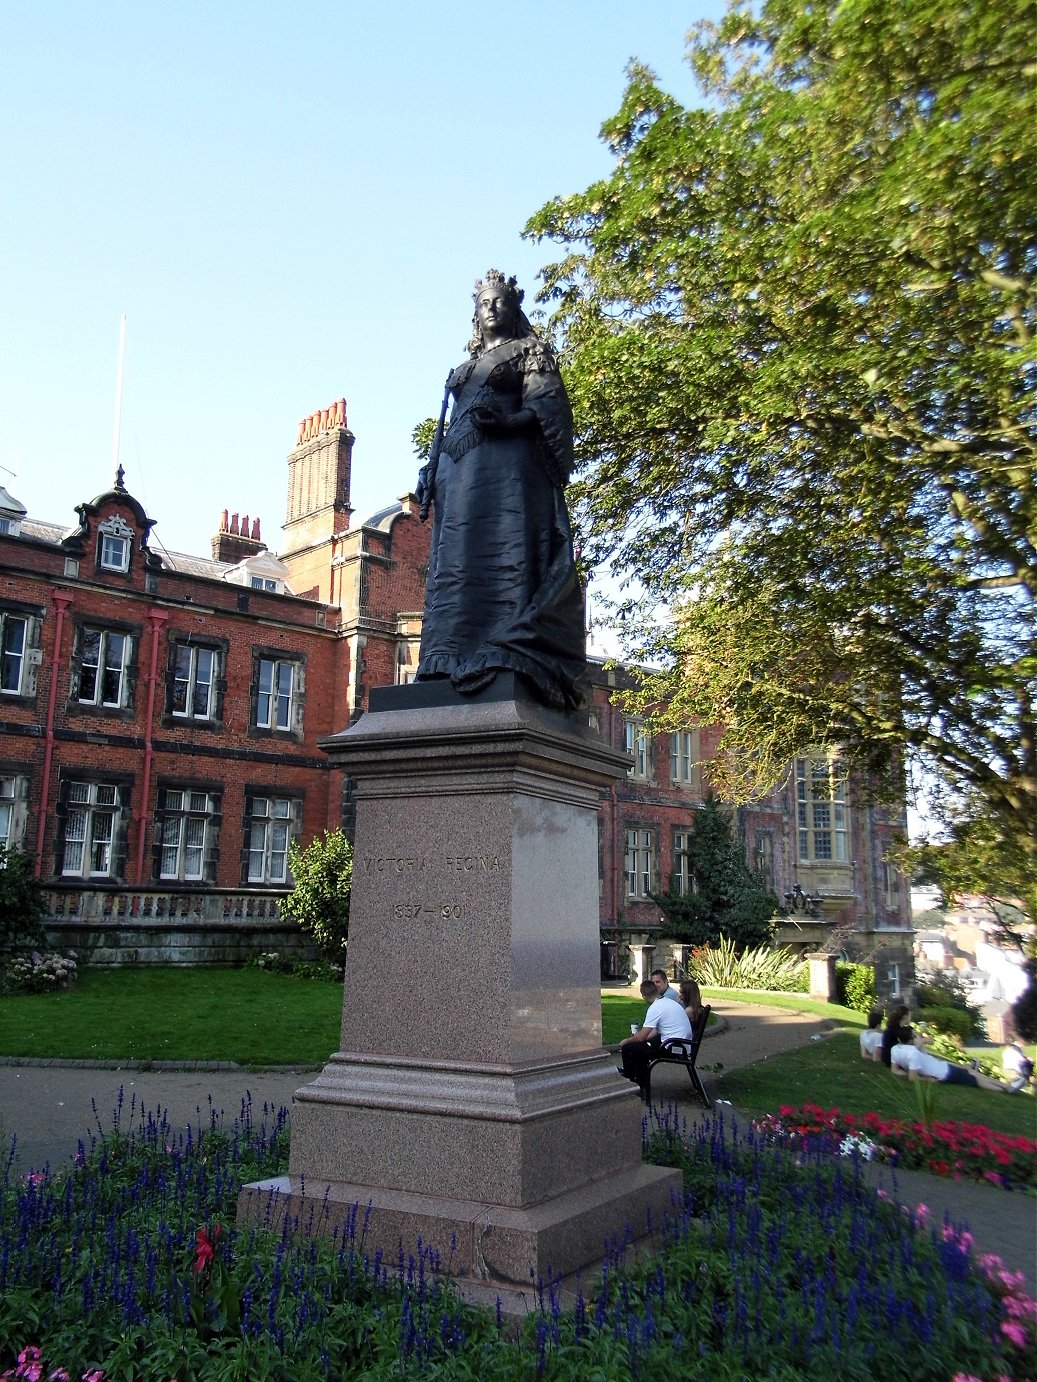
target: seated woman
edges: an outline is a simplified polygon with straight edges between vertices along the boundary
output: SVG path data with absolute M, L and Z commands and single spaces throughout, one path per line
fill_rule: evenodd
M 1002 1049 L 1002 1067 L 1005 1079 L 1009 1085 L 1011 1092 L 1017 1092 L 1028 1087 L 1034 1075 L 1034 1063 L 1017 1042 L 1010 1042 Z
M 984 1075 L 933 1056 L 925 1048 L 925 1038 L 920 1034 L 916 1034 L 910 1026 L 900 1029 L 898 1043 L 893 1047 L 891 1057 L 891 1070 L 894 1075 L 905 1075 L 911 1078 L 929 1079 L 938 1082 L 1008 1092 L 1006 1087 Z
M 874 1009 L 868 1014 L 867 1027 L 860 1035 L 860 1050 L 862 1058 L 878 1061 L 881 1059 L 881 1049 L 883 1037 L 881 1026 L 883 1015 L 881 1009 Z
M 693 1026 L 698 1019 L 702 1008 L 702 1001 L 699 986 L 694 980 L 686 979 L 679 983 L 680 1000 L 690 1021 Z
M 888 1069 L 891 1065 L 891 1053 L 898 1041 L 901 1028 L 907 1025 L 909 1010 L 906 1005 L 897 1005 L 888 1009 L 886 1021 L 879 1050 L 879 1059 Z

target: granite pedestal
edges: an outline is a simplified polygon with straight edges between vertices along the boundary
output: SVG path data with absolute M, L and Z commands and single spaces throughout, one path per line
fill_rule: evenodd
M 608 1238 L 644 1235 L 649 1215 L 657 1225 L 679 1195 L 679 1173 L 641 1164 L 641 1103 L 601 1046 L 596 809 L 601 792 L 626 769 L 627 760 L 574 721 L 540 708 L 509 675 L 476 700 L 461 699 L 443 682 L 374 692 L 370 711 L 352 728 L 322 745 L 357 783 L 357 824 L 341 1047 L 317 1078 L 294 1096 L 289 1176 L 243 1189 L 238 1218 L 294 1216 L 304 1231 L 330 1232 L 361 1217 L 367 1246 L 392 1255 L 422 1239 L 453 1273 L 528 1284 L 531 1275 L 567 1274 L 601 1258 Z

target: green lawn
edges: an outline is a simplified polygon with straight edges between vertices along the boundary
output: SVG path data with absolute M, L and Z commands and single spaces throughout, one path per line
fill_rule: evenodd
M 158 968 L 83 970 L 74 989 L 53 993 L 0 998 L 0 1055 L 43 1057 L 161 1060 L 230 1060 L 249 1066 L 292 1064 L 320 1067 L 338 1047 L 343 992 L 338 984 L 267 973 L 257 969 Z
M 256 969 L 169 968 L 83 970 L 77 985 L 67 992 L 0 998 L 0 1056 L 160 1060 L 229 1060 L 251 1067 L 285 1064 L 317 1069 L 338 1049 L 342 990 L 338 984 L 278 975 Z M 743 1069 L 710 1074 L 713 1063 L 722 1060 L 722 1041 L 704 1043 L 699 1062 L 718 1095 L 748 1113 L 775 1112 L 782 1103 L 835 1106 L 852 1113 L 876 1112 L 883 1116 L 916 1117 L 915 1086 L 858 1057 L 857 1032 L 864 1022 L 862 1014 L 794 995 L 705 990 L 705 1000 L 728 999 L 790 1008 L 833 1020 L 841 1029 L 825 1039 Z M 954 1087 L 938 1090 L 937 1116 L 982 1123 L 1001 1131 L 1032 1136 L 1037 1132 L 1037 1105 L 1034 1100 Z M 642 1022 L 646 1006 L 638 994 L 627 990 L 602 994 L 603 1040 L 611 1045 L 629 1033 L 631 1022 Z
M 858 1115 L 873 1111 L 883 1118 L 917 1119 L 920 1115 L 915 1083 L 895 1077 L 881 1065 L 860 1058 L 858 1036 L 853 1032 L 836 1032 L 819 1042 L 813 1042 L 758 1064 L 710 1076 L 711 1053 L 707 1042 L 703 1047 L 697 1064 L 706 1073 L 716 1097 L 730 1100 L 740 1111 L 752 1115 L 778 1111 L 780 1106 L 810 1103 Z M 935 1119 L 981 1124 L 1006 1134 L 1037 1137 L 1037 1100 L 1027 1095 L 1010 1096 L 997 1092 L 942 1085 L 935 1090 Z

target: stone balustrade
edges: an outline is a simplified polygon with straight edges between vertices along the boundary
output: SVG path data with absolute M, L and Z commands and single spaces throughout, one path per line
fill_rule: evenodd
M 279 920 L 278 903 L 285 892 L 275 892 L 268 889 L 208 890 L 201 892 L 178 892 L 154 888 L 100 888 L 77 885 L 54 884 L 44 889 L 45 916 L 50 920 L 101 921 L 161 921 L 197 923 Z
M 57 948 L 75 950 L 81 962 L 93 966 L 160 964 L 243 964 L 257 952 L 289 950 L 303 958 L 314 958 L 316 951 L 298 926 L 279 917 L 279 900 L 287 894 L 267 889 L 211 889 L 195 892 L 125 887 L 100 888 L 54 883 L 44 889 L 45 929 L 49 942 Z

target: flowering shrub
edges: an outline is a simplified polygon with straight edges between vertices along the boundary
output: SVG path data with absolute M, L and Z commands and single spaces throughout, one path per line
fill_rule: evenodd
M 343 965 L 325 960 L 306 960 L 287 952 L 261 952 L 252 957 L 248 962 L 250 967 L 261 969 L 268 972 L 302 978 L 315 979 L 333 982 L 341 982 L 343 975 Z
M 864 1138 L 871 1146 L 871 1156 L 908 1169 L 922 1169 L 944 1177 L 972 1179 L 1007 1187 L 1037 1185 L 1037 1140 L 994 1132 L 984 1126 L 945 1121 L 924 1122 L 882 1118 L 873 1113 L 857 1116 L 808 1104 L 799 1107 L 781 1106 L 778 1115 L 768 1115 L 753 1125 L 771 1140 L 790 1147 L 806 1142 L 833 1150 L 845 1145 L 847 1138 Z
M 439 1382 L 466 1379 L 631 1382 L 634 1378 L 707 1376 L 721 1382 L 748 1377 L 869 1379 L 893 1369 L 916 1382 L 945 1382 L 956 1370 L 966 1377 L 1021 1377 L 1034 1334 L 1034 1304 L 995 1258 L 974 1259 L 969 1235 L 882 1200 L 863 1181 L 854 1155 L 841 1160 L 803 1137 L 792 1150 L 751 1129 L 744 1135 L 717 1116 L 689 1127 L 653 1112 L 645 1124 L 649 1159 L 681 1168 L 686 1193 L 669 1217 L 651 1226 L 655 1251 L 631 1262 L 626 1241 L 610 1242 L 591 1293 L 564 1311 L 558 1282 L 534 1281 L 535 1306 L 516 1334 L 495 1313 L 466 1307 L 435 1272 L 444 1265 L 428 1247 L 386 1258 L 365 1249 L 362 1209 L 329 1238 L 233 1225 L 238 1186 L 282 1171 L 287 1148 L 284 1110 L 254 1127 L 249 1105 L 230 1131 L 217 1120 L 176 1133 L 163 1118 L 141 1113 L 136 1127 L 96 1138 L 64 1173 L 38 1172 L 0 1184 L 0 1368 L 21 1351 L 6 1377 L 34 1382 L 205 1382 L 434 1377 Z M 862 1133 L 843 1133 L 849 1152 L 860 1153 Z
M 0 1382 L 12 1382 L 16 1379 L 24 1379 L 24 1382 L 40 1382 L 45 1376 L 48 1382 L 72 1382 L 71 1375 L 66 1369 L 60 1366 L 48 1371 L 44 1363 L 42 1351 L 34 1346 L 27 1346 L 19 1353 L 16 1367 L 0 1374 Z M 105 1374 L 101 1369 L 89 1369 L 81 1374 L 81 1382 L 103 1382 Z
M 76 955 L 73 951 L 65 955 L 52 951 L 35 950 L 19 954 L 7 960 L 0 972 L 0 991 L 10 994 L 21 993 L 35 993 L 72 988 L 78 976 Z
M 1018 1370 L 999 1374 L 997 1382 L 1013 1382 L 1014 1378 L 1032 1377 L 1034 1373 L 1024 1371 L 1027 1361 L 1037 1357 L 1037 1303 L 1025 1294 L 1023 1273 L 1007 1271 L 1002 1260 L 994 1254 L 986 1254 L 979 1257 L 977 1266 L 986 1278 L 989 1288 L 1000 1303 L 1001 1316 L 999 1324 L 1000 1334 L 1014 1355 L 1012 1362 L 1018 1364 Z M 984 1382 L 981 1378 L 959 1372 L 954 1375 L 953 1382 Z M 944 1226 L 944 1238 L 953 1236 L 949 1226 Z

